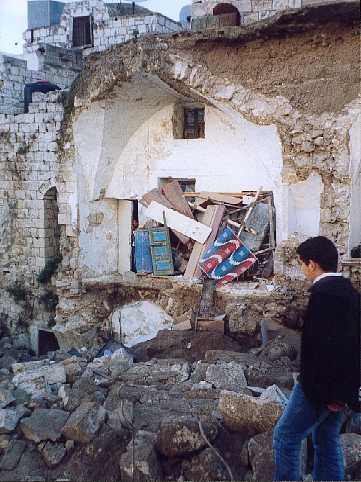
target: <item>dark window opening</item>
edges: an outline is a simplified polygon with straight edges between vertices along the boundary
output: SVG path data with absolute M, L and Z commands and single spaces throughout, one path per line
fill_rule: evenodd
M 139 205 L 137 200 L 133 200 L 135 201 L 132 201 L 132 211 L 131 232 L 131 271 L 133 272 L 137 272 L 136 267 L 135 246 L 135 230 L 136 232 L 139 226 Z
M 52 332 L 43 330 L 39 330 L 38 335 L 38 352 L 39 356 L 45 355 L 49 352 L 55 351 L 59 350 L 59 345 L 55 335 Z
M 77 47 L 92 46 L 93 42 L 93 29 L 92 20 L 91 16 L 84 16 L 78 17 L 73 18 L 73 47 Z
M 184 124 L 183 139 L 196 139 L 205 137 L 205 113 L 204 108 L 184 108 Z
M 34 32 L 35 31 L 31 30 L 31 40 L 30 40 L 32 44 L 34 41 Z
M 219 26 L 240 26 L 240 14 L 238 9 L 232 5 L 228 3 L 222 3 L 218 5 L 213 9 L 213 15 L 219 18 Z
M 45 262 L 51 260 L 60 256 L 60 227 L 58 223 L 58 217 L 59 211 L 57 199 L 57 189 L 54 187 L 48 190 L 44 196 L 44 254 Z
M 169 177 L 165 178 L 160 178 L 158 182 L 160 188 L 166 184 L 173 181 L 178 181 L 183 192 L 195 192 L 196 180 L 195 178 L 178 178 Z

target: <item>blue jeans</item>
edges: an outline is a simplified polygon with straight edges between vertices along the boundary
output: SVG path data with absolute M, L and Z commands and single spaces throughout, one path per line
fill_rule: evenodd
M 280 418 L 274 430 L 273 439 L 273 446 L 275 466 L 274 481 L 301 481 L 301 449 L 302 441 L 312 433 L 315 456 L 314 462 L 313 481 L 337 481 L 344 480 L 344 466 L 343 455 L 340 440 L 340 432 L 344 417 L 343 412 L 331 412 L 325 407 L 316 407 L 307 399 L 300 384 L 296 384 L 293 390 L 284 413 Z

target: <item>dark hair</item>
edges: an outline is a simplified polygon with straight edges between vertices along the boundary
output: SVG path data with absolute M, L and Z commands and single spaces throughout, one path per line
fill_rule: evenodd
M 297 249 L 297 253 L 303 262 L 308 265 L 311 260 L 318 264 L 324 272 L 336 272 L 338 264 L 338 252 L 336 247 L 332 241 L 327 238 L 322 236 L 321 236 L 311 238 L 300 244 Z

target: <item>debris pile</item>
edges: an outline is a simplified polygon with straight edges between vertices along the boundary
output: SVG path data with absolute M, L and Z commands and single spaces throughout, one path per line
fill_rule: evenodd
M 159 352 L 158 357 L 139 362 L 134 356 L 137 346 L 131 352 L 119 343 L 111 340 L 96 354 L 86 349 L 70 353 L 59 350 L 40 360 L 17 361 L 0 370 L 0 480 L 119 480 L 125 481 L 180 480 L 269 480 L 273 469 L 271 441 L 272 430 L 293 384 L 293 373 L 297 368 L 295 348 L 278 336 L 261 347 L 245 352 L 221 350 L 207 350 L 201 359 L 173 357 L 183 338 L 191 352 L 190 332 L 168 332 L 168 348 L 174 345 L 174 351 Z M 351 418 L 343 438 L 348 475 L 356 478 L 360 476 L 361 462 L 359 450 L 361 439 L 355 420 Z M 9 356 L 10 340 L 1 341 L 0 360 Z M 281 355 L 282 365 L 276 363 L 275 352 Z
M 275 211 L 272 192 L 262 192 L 262 187 L 256 192 L 227 193 L 203 192 L 183 192 L 178 181 L 169 181 L 159 189 L 155 189 L 144 195 L 140 202 L 145 208 L 146 222 L 134 232 L 134 245 L 135 269 L 139 275 L 152 273 L 157 276 L 178 274 L 189 280 L 205 278 L 214 279 L 219 287 L 237 279 L 252 280 L 258 277 L 269 278 L 273 273 L 273 254 L 275 247 Z

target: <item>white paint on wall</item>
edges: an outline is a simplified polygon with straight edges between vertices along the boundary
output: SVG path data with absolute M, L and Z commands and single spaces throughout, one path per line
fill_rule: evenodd
M 118 201 L 118 217 L 119 235 L 118 237 L 119 241 L 118 250 L 119 254 L 118 259 L 118 272 L 123 273 L 131 271 L 132 242 L 132 234 L 131 223 L 133 212 L 133 201 Z
M 351 198 L 350 228 L 349 251 L 361 243 L 361 113 L 358 113 L 353 120 L 352 126 L 349 131 L 350 143 L 350 174 L 352 179 Z
M 319 235 L 320 231 L 320 218 L 321 194 L 323 191 L 323 183 L 321 178 L 317 173 L 312 173 L 307 180 L 288 186 L 288 198 L 287 202 L 288 208 L 288 235 L 293 234 L 310 237 Z

